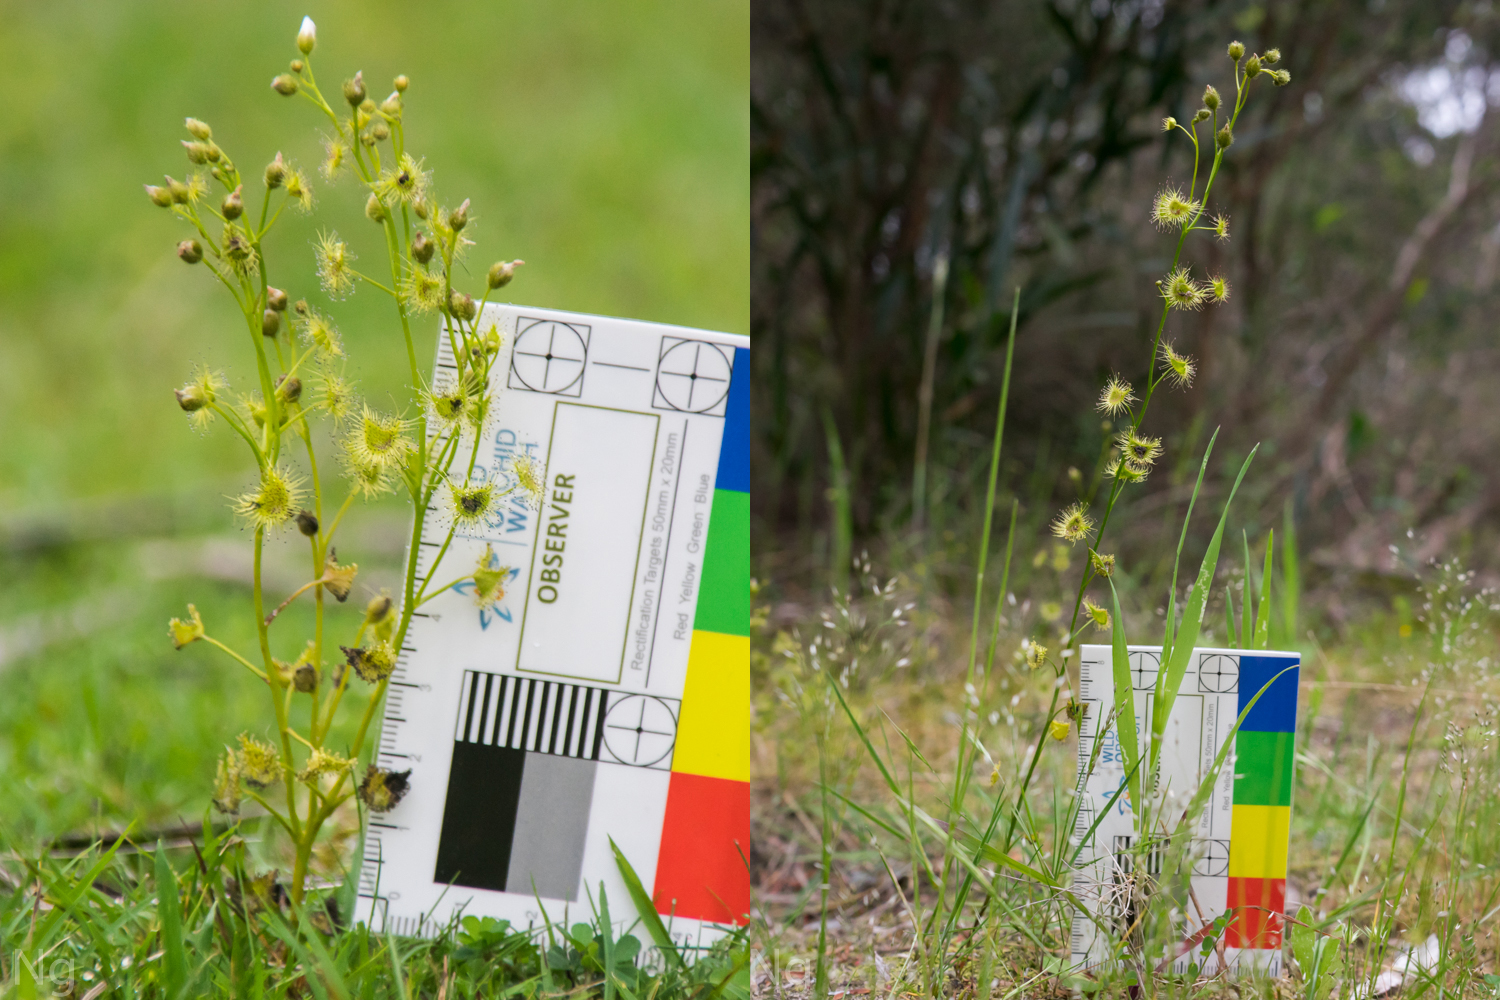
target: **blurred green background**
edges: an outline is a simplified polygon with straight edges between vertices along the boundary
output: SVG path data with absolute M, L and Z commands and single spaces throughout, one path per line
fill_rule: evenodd
M 311 216 L 285 215 L 266 245 L 270 281 L 325 308 L 337 319 L 363 392 L 378 405 L 405 398 L 407 377 L 393 312 L 376 290 L 330 305 L 312 280 L 312 235 L 334 227 L 382 274 L 384 249 L 361 210 L 364 198 L 347 176 L 333 185 L 318 176 L 321 124 L 310 103 L 276 96 L 267 85 L 295 54 L 294 37 L 303 13 L 319 24 L 314 67 L 326 91 L 360 68 L 377 100 L 405 72 L 407 146 L 432 170 L 439 201 L 473 200 L 471 283 L 478 289 L 490 260 L 520 257 L 529 263 L 505 293 L 524 303 L 742 332 L 749 330 L 749 32 L 747 0 L 694 3 L 273 3 L 1 3 L 0 58 L 6 109 L 0 120 L 0 552 L 0 836 L 42 836 L 140 818 L 151 824 L 202 815 L 217 746 L 266 720 L 263 690 L 200 647 L 173 653 L 164 622 L 193 599 L 219 632 L 248 637 L 248 541 L 229 516 L 223 497 L 249 484 L 249 462 L 224 427 L 194 435 L 170 396 L 198 361 L 224 368 L 232 380 L 250 369 L 236 307 L 203 270 L 184 267 L 172 253 L 185 228 L 148 202 L 140 185 L 185 174 L 183 117 L 203 118 L 248 178 L 278 150 L 309 172 L 318 202 Z M 399 505 L 366 510 L 339 550 L 361 563 L 364 594 L 400 556 Z

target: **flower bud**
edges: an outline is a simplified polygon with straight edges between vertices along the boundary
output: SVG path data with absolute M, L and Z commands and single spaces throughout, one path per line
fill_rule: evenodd
M 313 537 L 318 533 L 320 525 L 317 517 L 310 511 L 303 509 L 297 514 L 295 519 L 299 531 L 306 537 Z
M 186 412 L 195 412 L 201 409 L 211 401 L 203 387 L 194 382 L 173 391 L 181 409 Z
M 264 176 L 265 183 L 268 189 L 274 189 L 278 187 L 285 181 L 287 174 L 287 167 L 282 155 L 279 151 L 265 169 Z
M 1278 70 L 1271 73 L 1274 82 L 1276 86 L 1284 86 L 1290 83 L 1291 79 L 1291 74 L 1286 70 Z
M 367 97 L 361 71 L 356 73 L 354 77 L 343 84 L 343 95 L 347 103 L 352 107 L 358 107 Z
M 187 157 L 191 163 L 202 165 L 207 162 L 207 147 L 204 143 L 195 141 L 182 141 Z
M 429 211 L 427 201 L 420 197 L 413 200 L 411 203 L 412 210 L 419 220 L 427 220 Z
M 290 96 L 296 94 L 298 90 L 298 85 L 296 80 L 291 74 L 280 74 L 274 78 L 271 85 L 273 90 L 284 96 Z
M 305 67 L 303 60 L 299 59 L 295 59 L 290 62 L 289 67 L 293 73 L 299 74 L 302 73 Z
M 165 176 L 166 186 L 170 192 L 174 203 L 181 204 L 186 204 L 190 199 L 190 192 L 187 183 L 175 179 L 170 176 Z
M 302 390 L 302 381 L 295 376 L 289 377 L 282 376 L 277 378 L 276 387 L 276 397 L 284 403 L 293 403 L 299 401 Z M 273 312 L 268 315 L 275 315 Z
M 1218 132 L 1215 137 L 1216 147 L 1221 150 L 1227 149 L 1231 145 L 1234 140 L 1233 134 L 1228 124 L 1225 124 Z
M 454 316 L 464 321 L 472 320 L 477 314 L 476 306 L 472 297 L 455 289 L 450 296 L 449 307 Z
M 274 337 L 278 334 L 280 326 L 280 312 L 269 308 L 263 311 L 262 324 L 262 332 L 265 337 Z
M 312 663 L 302 663 L 295 668 L 292 675 L 292 685 L 298 693 L 311 693 L 316 689 L 318 681 L 318 670 Z
M 1203 106 L 1212 112 L 1218 109 L 1221 103 L 1220 95 L 1212 85 L 1207 85 L 1203 95 Z
M 467 225 L 470 205 L 470 199 L 466 198 L 458 207 L 450 212 L 448 218 L 448 225 L 455 233 L 460 231 Z
M 411 244 L 411 256 L 420 263 L 424 264 L 431 260 L 435 250 L 435 246 L 425 233 L 419 231 L 413 238 Z
M 305 299 L 297 301 L 292 308 L 299 316 L 306 316 L 310 314 L 310 308 Z
M 1245 62 L 1245 75 L 1247 80 L 1253 78 L 1258 75 L 1261 69 L 1261 63 L 1259 57 L 1255 55 L 1251 55 Z
M 267 303 L 269 308 L 278 312 L 283 312 L 287 309 L 288 303 L 288 297 L 284 290 L 270 286 L 267 291 Z
M 160 207 L 167 208 L 173 204 L 173 199 L 171 191 L 167 188 L 159 186 L 149 185 L 144 185 L 145 190 L 152 203 Z
M 316 43 L 316 26 L 313 20 L 308 16 L 304 16 L 296 40 L 297 48 L 305 55 L 311 54 Z
M 1237 62 L 1244 56 L 1245 48 L 1243 44 L 1237 40 L 1231 42 L 1228 47 L 1227 51 L 1230 58 Z
M 378 195 L 372 192 L 368 197 L 365 208 L 365 214 L 372 222 L 381 223 L 386 219 L 386 210 Z
M 1211 117 L 1211 112 L 1206 108 L 1200 108 L 1195 114 L 1193 120 L 1193 125 L 1208 119 Z
M 205 142 L 205 155 L 208 162 L 215 163 L 219 163 L 223 157 L 222 149 L 211 141 Z
M 376 112 L 377 106 L 375 102 L 367 96 L 359 105 L 359 110 L 365 116 L 366 120 Z
M 519 260 L 507 262 L 497 262 L 490 267 L 488 274 L 488 288 L 497 289 L 504 287 L 513 279 L 516 267 L 523 265 L 525 261 Z
M 380 110 L 387 115 L 393 117 L 399 117 L 402 110 L 402 104 L 399 92 L 394 91 L 380 104 Z
M 228 220 L 238 219 L 243 213 L 242 186 L 237 186 L 223 201 L 221 208 L 224 218 Z
M 375 141 L 383 141 L 390 137 L 390 130 L 387 124 L 383 121 L 377 121 L 371 129 L 370 134 Z
M 407 76 L 403 74 L 394 78 L 394 86 L 397 92 L 404 93 L 407 89 L 409 85 L 409 80 Z
M 189 239 L 180 242 L 177 247 L 177 254 L 185 263 L 194 264 L 202 260 L 203 252 L 201 244 L 195 239 Z
M 1280 60 L 1281 54 L 1278 48 L 1271 48 L 1261 55 L 1261 59 L 1264 64 L 1274 64 Z
M 210 126 L 195 118 L 189 117 L 185 119 L 185 128 L 196 140 L 205 141 L 211 139 L 212 132 Z
M 498 353 L 502 344 L 502 338 L 497 328 L 493 324 L 486 334 L 483 341 L 483 345 L 485 353 L 493 355 Z

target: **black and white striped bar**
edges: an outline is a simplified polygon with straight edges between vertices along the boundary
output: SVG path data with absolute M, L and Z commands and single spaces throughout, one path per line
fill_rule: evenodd
M 603 720 L 607 707 L 608 691 L 586 686 L 466 670 L 456 724 L 455 741 L 503 747 L 598 761 L 604 732 Z

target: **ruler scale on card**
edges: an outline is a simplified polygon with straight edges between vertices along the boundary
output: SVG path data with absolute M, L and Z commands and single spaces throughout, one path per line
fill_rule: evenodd
M 1254 969 L 1280 975 L 1300 656 L 1296 653 L 1194 648 L 1163 736 L 1160 777 L 1168 795 L 1183 806 L 1192 798 L 1242 712 L 1250 709 L 1234 738 L 1233 749 L 1193 834 L 1190 912 L 1177 914 L 1181 941 L 1187 941 L 1224 912 L 1234 911 L 1221 943 L 1224 960 L 1231 970 Z M 1130 893 L 1136 825 L 1125 795 L 1104 811 L 1126 777 L 1117 729 L 1097 730 L 1115 705 L 1112 652 L 1109 646 L 1086 645 L 1081 648 L 1079 697 L 1086 710 L 1080 729 L 1077 790 L 1080 800 L 1075 839 L 1095 830 L 1081 851 L 1074 893 L 1097 919 L 1120 932 L 1134 923 Z M 1137 733 L 1150 733 L 1152 694 L 1161 666 L 1161 647 L 1129 647 L 1128 652 Z M 1071 962 L 1077 968 L 1092 968 L 1106 960 L 1109 942 L 1092 919 L 1075 915 L 1071 938 Z M 1220 951 L 1205 957 L 1191 947 L 1173 963 L 1180 974 L 1195 960 L 1209 973 L 1218 970 Z M 1154 875 L 1161 861 L 1155 852 L 1146 859 Z
M 633 909 L 609 845 L 617 843 L 681 941 L 702 944 L 748 917 L 749 787 L 749 355 L 746 337 L 547 310 L 489 306 L 479 326 L 498 325 L 506 341 L 490 378 L 495 401 L 481 439 L 475 473 L 511 484 L 511 459 L 525 455 L 545 470 L 546 495 L 539 511 L 512 493 L 486 525 L 453 539 L 433 579 L 454 579 L 473 567 L 488 544 L 510 572 L 507 597 L 481 610 L 464 583 L 428 602 L 414 616 L 392 678 L 377 746 L 381 767 L 412 771 L 410 793 L 392 812 L 371 817 L 360 880 L 360 914 L 377 929 L 406 934 L 429 933 L 456 913 L 504 918 L 521 927 L 592 911 L 602 884 L 617 915 Z M 429 510 L 417 556 L 419 573 L 428 574 L 450 528 L 440 493 Z M 446 338 L 438 338 L 438 374 L 456 369 Z

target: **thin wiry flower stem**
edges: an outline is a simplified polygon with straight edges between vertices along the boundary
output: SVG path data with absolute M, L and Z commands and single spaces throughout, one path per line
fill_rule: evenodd
M 205 634 L 201 638 L 224 652 L 243 665 L 263 681 L 267 680 L 266 674 L 241 655 L 217 639 Z

